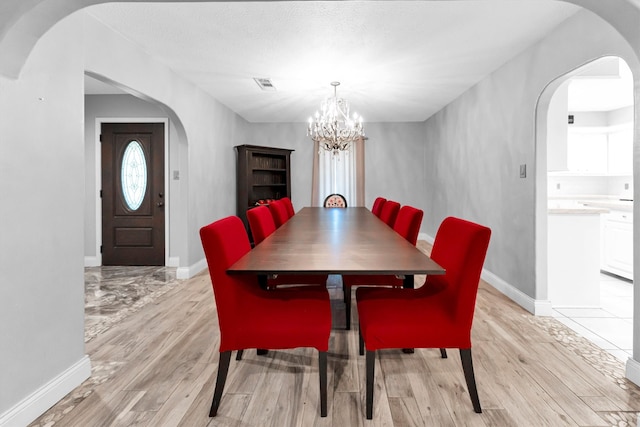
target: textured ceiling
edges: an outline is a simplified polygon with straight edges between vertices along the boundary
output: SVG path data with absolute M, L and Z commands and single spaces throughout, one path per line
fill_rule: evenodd
M 111 3 L 86 8 L 87 12 L 127 38 L 194 83 L 250 122 L 303 122 L 314 113 L 322 99 L 332 94 L 331 81 L 341 81 L 338 91 L 366 121 L 423 121 L 510 59 L 541 38 L 579 8 L 562 2 L 530 1 L 488 1 L 382 1 L 166 3 Z M 270 78 L 277 91 L 262 91 L 254 81 L 254 77 Z M 100 93 L 100 89 L 88 88 L 86 93 Z

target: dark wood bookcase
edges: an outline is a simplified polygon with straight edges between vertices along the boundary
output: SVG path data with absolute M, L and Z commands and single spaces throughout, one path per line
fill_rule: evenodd
M 290 155 L 295 150 L 248 145 L 240 145 L 235 147 L 237 151 L 237 215 L 241 218 L 250 234 L 246 215 L 246 211 L 256 206 L 259 201 L 276 200 L 286 196 L 291 198 Z

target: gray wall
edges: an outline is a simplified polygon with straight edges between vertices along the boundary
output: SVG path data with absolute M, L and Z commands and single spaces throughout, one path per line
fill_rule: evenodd
M 546 284 L 543 295 L 536 295 L 536 281 L 547 280 L 536 276 L 536 189 L 546 192 L 546 186 L 536 186 L 536 180 L 546 179 L 546 160 L 540 176 L 536 177 L 536 104 L 545 87 L 555 79 L 589 61 L 605 55 L 617 55 L 626 60 L 637 75 L 637 60 L 629 46 L 611 26 L 590 12 L 582 10 L 537 44 L 519 55 L 428 120 L 426 124 L 427 141 L 425 163 L 428 204 L 434 214 L 426 217 L 423 227 L 431 236 L 444 216 L 456 215 L 480 222 L 492 228 L 493 233 L 485 268 L 519 291 L 532 298 L 546 298 Z M 520 164 L 527 164 L 527 178 L 519 178 Z M 546 204 L 542 210 L 546 217 Z
M 83 66 L 81 20 L 70 18 L 56 26 L 37 44 L 18 81 L 0 77 L 0 195 L 0 336 L 0 414 L 68 369 L 80 370 L 76 381 L 89 374 L 89 363 L 84 358 L 83 213 L 84 209 L 83 90 Z
M 396 201 L 404 205 L 412 205 L 425 211 L 425 217 L 431 215 L 431 208 L 427 202 L 425 184 L 425 165 L 424 161 L 425 139 L 424 123 L 365 123 L 365 131 L 368 139 L 365 143 L 365 205 L 371 207 L 375 198 L 379 196 Z

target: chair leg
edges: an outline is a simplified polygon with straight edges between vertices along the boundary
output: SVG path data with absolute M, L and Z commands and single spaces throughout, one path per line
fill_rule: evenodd
M 366 354 L 366 418 L 371 420 L 373 415 L 373 391 L 374 387 L 375 365 L 375 351 L 368 351 L 367 349 Z
M 465 378 L 475 413 L 482 413 L 481 407 L 478 395 L 474 373 L 471 350 L 470 348 L 468 349 L 459 349 Z
M 359 355 L 364 355 L 364 341 L 360 327 L 359 328 Z
M 445 358 L 449 357 L 447 355 L 446 349 L 442 348 L 440 348 L 441 358 Z
M 231 355 L 231 351 L 220 352 L 220 357 L 217 376 L 214 394 L 210 411 L 209 417 L 215 417 L 220 403 L 227 375 L 230 362 Z
M 346 285 L 343 281 L 344 302 L 345 304 L 345 319 L 346 325 L 345 329 L 350 331 L 351 321 L 351 287 Z
M 327 417 L 327 352 L 319 352 L 319 373 L 320 395 L 320 409 L 321 417 Z
M 243 352 L 243 350 L 238 350 L 237 353 L 236 357 L 236 361 L 238 361 L 242 360 Z

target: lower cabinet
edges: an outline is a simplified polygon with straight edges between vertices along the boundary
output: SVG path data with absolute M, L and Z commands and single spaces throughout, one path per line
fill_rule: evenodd
M 601 213 L 568 213 L 549 213 L 548 221 L 548 298 L 554 308 L 595 308 L 600 307 L 600 271 L 599 264 L 601 241 L 600 237 Z
M 621 276 L 633 281 L 633 216 L 630 212 L 610 210 L 610 213 L 602 215 L 602 239 L 601 270 Z

